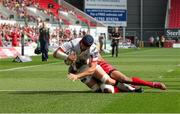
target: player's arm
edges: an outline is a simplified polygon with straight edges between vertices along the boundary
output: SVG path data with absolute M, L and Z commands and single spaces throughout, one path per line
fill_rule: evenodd
M 72 43 L 68 42 L 65 43 L 58 48 L 53 54 L 53 57 L 59 59 L 68 60 L 72 61 L 72 62 L 76 60 L 76 55 L 74 54 L 69 54 L 68 56 L 67 52 L 68 50 L 72 51 L 72 46 L 73 48 Z
M 68 57 L 68 56 L 65 52 L 60 46 L 53 54 L 53 56 L 54 58 L 66 60 Z
M 90 49 L 90 55 L 88 65 L 89 65 L 88 68 L 81 72 L 76 74 L 69 74 L 69 79 L 74 80 L 80 79 L 84 77 L 91 76 L 96 70 L 98 58 L 98 51 L 95 45 L 92 45 Z

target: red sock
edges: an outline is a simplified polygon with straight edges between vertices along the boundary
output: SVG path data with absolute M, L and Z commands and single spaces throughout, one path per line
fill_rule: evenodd
M 146 86 L 153 87 L 153 82 L 145 81 L 137 77 L 132 77 L 132 84 L 137 85 L 141 85 Z
M 114 86 L 114 93 L 118 93 L 119 92 L 119 88 L 116 86 Z

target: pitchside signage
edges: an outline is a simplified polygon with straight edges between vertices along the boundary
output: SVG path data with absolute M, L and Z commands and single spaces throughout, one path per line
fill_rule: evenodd
M 180 35 L 180 29 L 166 29 L 165 31 L 165 35 L 168 37 L 179 37 Z
M 127 0 L 85 0 L 85 12 L 89 15 L 95 18 L 103 23 L 108 26 L 127 26 Z

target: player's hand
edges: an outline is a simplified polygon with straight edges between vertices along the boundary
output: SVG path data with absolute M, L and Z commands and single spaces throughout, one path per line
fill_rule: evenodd
M 78 80 L 78 75 L 70 73 L 69 75 L 68 73 L 68 79 L 72 80 L 73 81 Z

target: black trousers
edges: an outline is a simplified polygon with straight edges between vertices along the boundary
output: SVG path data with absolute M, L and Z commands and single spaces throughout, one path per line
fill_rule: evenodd
M 112 57 L 113 57 L 115 53 L 116 57 L 118 57 L 118 44 L 112 44 Z
M 45 41 L 40 41 L 40 46 L 41 44 L 40 48 L 41 46 L 42 57 L 42 61 L 47 61 L 48 59 L 48 49 L 49 43 Z

